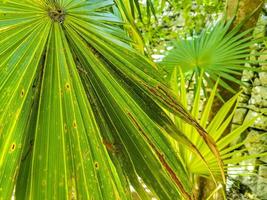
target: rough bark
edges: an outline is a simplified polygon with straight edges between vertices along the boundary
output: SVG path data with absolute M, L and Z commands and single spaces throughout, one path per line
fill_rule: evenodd
M 230 19 L 234 18 L 233 25 L 232 23 L 232 28 L 244 22 L 244 24 L 241 29 L 240 32 L 242 32 L 251 28 L 254 28 L 258 22 L 259 16 L 261 12 L 264 1 L 265 0 L 227 0 L 226 7 L 226 19 L 230 20 Z M 221 96 L 223 97 L 225 101 L 229 100 L 233 95 L 233 94 L 223 88 L 219 88 Z M 215 103 L 214 108 L 214 113 L 217 113 L 218 110 L 222 105 L 224 103 L 219 100 L 218 99 Z M 239 85 L 228 81 L 226 80 L 225 82 L 232 86 L 233 89 L 237 91 L 239 90 Z M 235 77 L 240 79 L 242 77 Z
M 234 27 L 241 23 L 241 22 L 245 22 L 241 30 L 242 31 L 243 31 L 247 30 L 256 26 L 264 1 L 262 0 L 228 0 L 226 3 L 226 19 L 230 19 L 234 18 L 234 21 L 232 27 Z M 215 186 L 211 180 L 204 178 L 200 177 L 202 178 L 199 178 L 199 189 L 197 197 L 198 200 L 202 200 L 206 199 L 215 188 Z M 224 99 L 225 101 L 229 99 L 233 96 L 233 94 L 226 90 L 222 88 L 218 88 L 221 95 Z M 213 110 L 214 115 L 220 109 L 223 104 L 222 100 L 216 99 Z M 214 200 L 219 200 L 223 199 L 223 195 L 221 194 L 217 194 L 214 198 Z M 234 89 L 238 91 L 239 89 L 239 85 L 234 85 L 233 83 L 229 83 L 233 88 Z M 240 78 L 242 77 L 237 77 Z
M 233 27 L 237 26 L 239 24 L 244 22 L 244 24 L 241 29 L 240 32 L 242 32 L 251 28 L 254 28 L 258 22 L 259 16 L 261 12 L 264 1 L 265 0 L 227 0 L 226 7 L 226 19 L 230 20 L 230 19 L 234 18 L 234 20 L 232 26 Z M 222 88 L 219 88 L 223 98 L 226 100 L 230 99 L 233 95 L 228 91 Z M 239 89 L 239 85 L 229 82 L 229 84 L 233 86 L 233 90 L 234 89 L 238 91 Z M 216 107 L 219 108 L 222 106 L 222 102 L 218 102 L 218 105 L 217 105 L 214 110 L 216 114 L 217 110 Z M 238 77 L 236 78 L 240 78 L 242 77 Z
M 229 0 L 227 1 L 226 10 L 226 18 L 229 19 L 235 17 L 234 24 L 233 22 L 233 27 L 239 24 L 244 20 L 246 21 L 244 25 L 241 30 L 242 31 L 255 27 L 259 17 L 264 1 L 262 0 Z

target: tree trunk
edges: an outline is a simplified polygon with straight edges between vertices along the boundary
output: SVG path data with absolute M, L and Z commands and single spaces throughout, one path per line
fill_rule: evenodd
M 239 24 L 243 21 L 245 20 L 246 21 L 244 25 L 241 30 L 242 31 L 248 30 L 249 29 L 255 27 L 259 17 L 264 1 L 262 0 L 229 0 L 227 1 L 226 10 L 226 18 L 229 19 L 235 17 L 235 19 L 233 23 L 233 27 L 234 27 Z
M 245 31 L 256 26 L 259 16 L 261 12 L 264 1 L 265 0 L 227 0 L 226 7 L 226 19 L 229 20 L 234 18 L 233 25 L 232 23 L 232 28 L 240 24 L 240 23 L 244 23 L 240 31 L 241 32 Z M 220 93 L 222 97 L 223 97 L 225 101 L 229 100 L 233 95 L 233 94 L 223 88 L 219 87 Z M 215 114 L 223 104 L 224 103 L 219 100 L 215 101 L 214 112 Z M 237 91 L 239 90 L 239 85 L 229 81 L 225 80 L 225 82 L 232 86 L 233 89 Z M 235 77 L 240 79 L 242 77 Z
M 242 28 L 241 27 L 241 31 L 243 31 L 247 30 L 256 26 L 264 1 L 262 0 L 228 0 L 226 4 L 226 19 L 230 19 L 234 18 L 234 21 L 232 27 L 234 27 L 243 22 L 245 22 Z M 211 180 L 204 178 L 200 177 L 202 178 L 199 178 L 199 188 L 197 198 L 198 200 L 202 200 L 207 199 L 208 196 L 215 190 L 215 186 Z M 219 87 L 220 93 L 224 100 L 229 100 L 233 95 L 233 94 L 221 87 Z M 217 98 L 214 103 L 215 103 L 213 109 L 213 115 L 215 115 L 222 106 L 223 102 Z M 219 200 L 223 199 L 223 195 L 221 194 L 215 194 L 217 195 L 213 199 Z M 239 89 L 239 85 L 233 85 L 233 83 L 229 84 L 234 87 L 232 88 L 238 91 Z M 230 132 L 230 128 L 229 126 L 229 130 Z

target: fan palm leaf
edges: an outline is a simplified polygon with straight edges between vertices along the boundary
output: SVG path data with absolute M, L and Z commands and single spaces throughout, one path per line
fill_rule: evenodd
M 178 98 L 163 84 L 163 76 L 150 61 L 145 58 L 130 46 L 130 40 L 120 27 L 123 22 L 109 11 L 114 4 L 111 0 L 100 1 L 64 0 L 51 1 L 45 0 L 20 0 L 6 1 L 0 0 L 0 175 L 0 199 L 10 199 L 15 190 L 16 199 L 133 199 L 131 188 L 132 186 L 140 198 L 147 199 L 152 195 L 162 199 L 174 199 L 178 198 L 193 199 L 192 186 L 188 181 L 188 172 L 172 148 L 168 139 L 168 135 L 186 146 L 206 163 L 199 151 L 183 132 L 178 129 L 159 105 L 163 106 L 170 111 L 195 127 L 217 159 L 217 163 L 223 175 L 223 168 L 219 152 L 213 140 L 199 124 L 176 99 Z M 143 184 L 150 189 L 150 195 L 145 191 Z
M 258 70 L 250 67 L 245 67 L 245 63 L 255 64 L 258 62 L 263 62 L 265 61 L 247 60 L 251 56 L 257 56 L 261 53 L 256 54 L 251 52 L 251 47 L 257 43 L 263 41 L 265 38 L 259 38 L 255 39 L 251 33 L 255 29 L 250 29 L 241 33 L 239 33 L 242 24 L 232 29 L 230 29 L 232 22 L 231 20 L 227 22 L 220 21 L 216 24 L 209 27 L 203 30 L 202 33 L 191 38 L 183 39 L 179 39 L 173 42 L 173 49 L 168 52 L 162 63 L 170 74 L 173 71 L 174 67 L 180 67 L 184 73 L 190 74 L 194 73 L 198 73 L 202 70 L 204 70 L 204 78 L 209 84 L 211 88 L 219 77 L 221 78 L 219 84 L 234 94 L 236 91 L 230 86 L 229 82 L 240 84 L 241 85 L 245 84 L 237 78 L 241 75 L 243 70 Z

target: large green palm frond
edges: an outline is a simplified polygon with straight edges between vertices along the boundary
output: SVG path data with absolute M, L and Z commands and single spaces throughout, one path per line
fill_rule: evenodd
M 171 136 L 204 160 L 202 156 L 185 134 L 180 131 L 161 108 L 159 104 L 195 127 L 216 158 L 223 177 L 223 168 L 219 152 L 213 140 L 188 112 L 176 101 L 176 97 L 161 83 L 163 75 L 158 72 L 153 64 L 130 47 L 129 39 L 120 27 L 122 22 L 108 10 L 114 5 L 112 0 L 99 1 L 67 0 L 50 1 L 40 0 L 19 0 L 7 1 L 1 0 L 0 6 L 0 199 L 9 199 L 15 190 L 16 199 L 132 199 L 131 188 L 132 186 L 141 199 L 149 199 L 152 195 L 162 199 L 193 198 L 192 186 L 188 181 L 187 170 L 171 148 L 167 135 Z M 145 192 L 143 183 L 152 193 Z
M 244 84 L 238 77 L 240 77 L 243 70 L 257 70 L 254 68 L 245 67 L 245 63 L 250 63 L 255 64 L 259 61 L 253 60 L 247 60 L 251 56 L 258 56 L 259 54 L 253 53 L 251 47 L 259 42 L 263 41 L 264 38 L 255 39 L 251 33 L 255 29 L 250 29 L 244 32 L 240 33 L 241 24 L 232 29 L 231 28 L 232 21 L 227 22 L 220 21 L 216 24 L 212 25 L 208 28 L 203 30 L 202 33 L 191 38 L 179 39 L 173 43 L 173 49 L 168 52 L 162 63 L 165 67 L 167 71 L 172 72 L 174 67 L 179 67 L 187 74 L 198 73 L 202 70 L 204 70 L 204 77 L 210 86 L 214 85 L 218 77 L 221 77 L 219 84 L 223 87 L 234 93 L 237 92 L 232 89 L 232 85 L 228 82 L 236 83 L 241 85 Z

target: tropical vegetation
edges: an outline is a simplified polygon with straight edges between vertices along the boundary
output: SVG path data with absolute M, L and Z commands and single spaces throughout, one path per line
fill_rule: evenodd
M 200 198 L 199 190 L 201 177 L 209 180 L 213 185 L 208 192 L 208 199 L 226 198 L 227 177 L 241 161 L 267 154 L 243 155 L 237 158 L 232 156 L 237 152 L 241 154 L 247 149 L 242 148 L 244 141 L 232 144 L 258 117 L 253 118 L 234 130 L 229 129 L 240 93 L 231 87 L 231 83 L 242 84 L 239 77 L 244 69 L 258 71 L 256 69 L 245 67 L 245 63 L 256 63 L 246 58 L 259 54 L 251 53 L 251 46 L 264 41 L 264 37 L 256 38 L 252 34 L 254 27 L 242 32 L 242 24 L 232 28 L 234 19 L 219 18 L 219 10 L 223 10 L 223 1 L 181 1 L 148 0 L 143 2 L 132 0 L 0 0 L 0 200 L 12 199 L 93 199 L 97 200 L 124 199 L 158 199 L 163 200 L 184 199 L 191 200 Z M 183 16 L 185 29 L 180 31 L 179 24 L 174 26 L 178 31 L 169 32 L 154 24 L 164 21 L 172 26 L 175 22 L 179 22 L 177 13 Z M 219 87 L 233 93 L 229 100 L 224 101 L 221 93 L 216 91 Z M 153 53 L 160 51 L 164 59 L 159 62 L 153 61 Z M 214 114 L 213 105 L 218 99 L 223 106 Z M 205 27 L 204 21 L 212 16 L 217 19 Z M 174 17 L 169 19 L 164 15 L 161 19 L 159 14 L 167 12 Z M 192 18 L 190 12 L 198 13 Z

